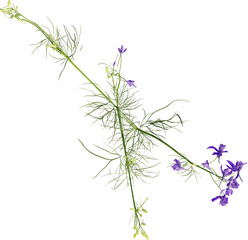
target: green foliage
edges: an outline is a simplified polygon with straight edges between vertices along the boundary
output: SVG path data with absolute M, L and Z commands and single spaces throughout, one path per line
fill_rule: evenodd
M 156 159 L 149 155 L 155 145 L 155 141 L 159 141 L 179 156 L 184 170 L 179 172 L 184 175 L 190 177 L 197 174 L 195 166 L 214 175 L 220 179 L 220 177 L 215 172 L 211 172 L 198 165 L 195 164 L 164 141 L 167 131 L 171 129 L 176 129 L 180 125 L 184 125 L 179 113 L 175 113 L 171 116 L 167 118 L 161 118 L 156 115 L 165 110 L 175 102 L 185 100 L 175 100 L 163 107 L 148 114 L 143 108 L 144 115 L 141 120 L 136 116 L 135 112 L 142 107 L 140 99 L 136 98 L 137 92 L 127 84 L 127 81 L 121 73 L 122 61 L 122 54 L 119 55 L 113 65 L 104 63 L 106 74 L 106 80 L 109 85 L 108 91 L 103 91 L 99 85 L 91 80 L 73 61 L 77 51 L 82 50 L 79 46 L 81 32 L 72 25 L 71 30 L 64 26 L 62 31 L 56 28 L 49 18 L 51 27 L 41 26 L 26 18 L 18 12 L 18 9 L 9 0 L 7 6 L 0 9 L 4 14 L 16 19 L 32 25 L 45 37 L 35 45 L 34 52 L 44 45 L 47 53 L 50 48 L 54 54 L 48 54 L 63 65 L 60 77 L 69 61 L 85 78 L 87 81 L 85 89 L 88 102 L 82 106 L 86 111 L 86 116 L 93 118 L 94 122 L 98 122 L 110 133 L 105 147 L 94 146 L 104 154 L 98 154 L 86 147 L 83 141 L 79 140 L 84 149 L 96 157 L 103 159 L 105 163 L 104 167 L 96 174 L 95 178 L 108 169 L 108 173 L 104 175 L 112 176 L 109 183 L 113 183 L 113 189 L 117 188 L 125 182 L 130 188 L 133 206 L 131 209 L 133 213 L 132 217 L 134 222 L 135 238 L 141 231 L 141 235 L 148 240 L 148 236 L 143 228 L 145 224 L 143 220 L 143 216 L 147 211 L 143 206 L 147 199 L 141 203 L 136 202 L 134 194 L 134 184 L 136 180 L 145 182 L 149 179 L 156 177 L 159 173 L 155 168 L 159 164 Z
M 56 60 L 56 63 L 59 62 L 63 65 L 62 71 L 60 73 L 59 78 L 60 78 L 69 60 L 69 59 L 73 60 L 76 53 L 82 49 L 82 47 L 79 47 L 81 32 L 81 27 L 79 31 L 72 25 L 71 28 L 71 32 L 64 24 L 62 31 L 55 26 L 54 25 L 50 19 L 48 18 L 49 21 L 51 25 L 50 29 L 49 27 L 43 26 L 47 31 L 48 35 L 44 39 L 37 43 L 31 45 L 35 46 L 33 53 L 37 50 L 42 46 L 46 46 L 46 56 L 49 48 L 50 48 L 54 51 L 60 54 L 56 55 L 50 54 L 49 55 Z

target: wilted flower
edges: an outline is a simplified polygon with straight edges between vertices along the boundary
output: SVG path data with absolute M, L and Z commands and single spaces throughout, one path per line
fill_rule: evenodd
M 224 150 L 226 146 L 227 145 L 220 144 L 219 149 L 218 149 L 213 146 L 208 147 L 207 149 L 211 149 L 211 148 L 215 150 L 217 152 L 215 152 L 211 155 L 217 155 L 219 161 L 220 161 L 220 157 L 221 157 L 223 153 L 227 152 L 229 151 L 224 151 Z

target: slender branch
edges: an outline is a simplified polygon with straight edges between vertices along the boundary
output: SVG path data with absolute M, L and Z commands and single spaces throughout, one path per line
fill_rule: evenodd
M 137 212 L 137 208 L 136 206 L 134 194 L 132 180 L 130 170 L 128 159 L 127 151 L 126 146 L 124 135 L 122 122 L 121 117 L 121 115 L 119 107 L 118 106 L 116 107 L 117 111 L 119 124 L 121 135 L 123 147 L 126 160 L 126 166 L 128 173 L 128 177 L 131 190 L 132 199 L 135 213 L 135 216 L 138 220 L 139 221 L 138 213 Z M 140 221 L 139 224 L 140 226 Z
M 223 179 L 220 176 L 206 169 L 199 165 L 194 163 L 188 159 L 188 158 L 183 155 L 170 145 L 164 141 L 160 138 L 150 133 L 138 128 L 138 132 L 139 131 L 144 134 L 148 135 L 154 138 L 162 143 L 172 150 L 181 157 L 190 163 L 190 164 L 199 168 L 217 177 L 220 179 Z

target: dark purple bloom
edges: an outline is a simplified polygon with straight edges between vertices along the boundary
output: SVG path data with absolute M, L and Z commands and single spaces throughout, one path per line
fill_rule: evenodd
M 125 50 L 122 44 L 121 48 L 118 48 L 118 50 L 120 54 L 120 55 L 126 51 L 127 49 L 126 47 Z
M 181 167 L 181 164 L 179 160 L 175 159 L 173 160 L 177 163 L 173 165 L 172 168 L 173 170 L 178 171 L 184 168 Z
M 117 61 L 114 61 L 113 66 L 115 66 L 116 62 Z
M 236 180 L 239 176 L 239 174 L 244 165 L 248 163 L 244 163 L 241 161 L 237 161 L 235 166 L 234 163 L 230 162 L 232 161 L 227 160 L 227 162 L 228 162 L 230 166 L 227 165 L 227 166 L 230 170 L 234 172 L 238 172 L 236 178 L 235 178 Z
M 208 160 L 207 159 L 205 163 L 202 163 L 203 166 L 211 171 L 211 168 L 210 168 Z
M 227 199 L 226 195 L 222 195 L 224 196 L 218 196 L 212 199 L 212 202 L 218 199 L 220 199 L 220 205 L 225 206 L 227 203 L 228 205 L 228 197 Z
M 217 152 L 215 152 L 211 155 L 217 155 L 218 159 L 219 160 L 220 160 L 220 156 L 221 157 L 223 153 L 227 152 L 229 151 L 224 151 L 224 150 L 226 146 L 227 145 L 220 144 L 219 149 L 218 149 L 213 146 L 208 147 L 207 149 L 210 149 L 211 148 L 215 150 Z
M 129 80 L 127 81 L 126 81 L 129 86 L 132 87 L 132 86 L 136 87 L 134 84 L 135 81 L 133 80 Z

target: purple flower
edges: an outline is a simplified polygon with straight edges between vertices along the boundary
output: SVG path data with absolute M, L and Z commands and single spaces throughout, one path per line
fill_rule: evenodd
M 211 171 L 211 168 L 210 168 L 208 160 L 207 159 L 205 163 L 202 163 L 203 166 Z
M 211 148 L 215 150 L 217 152 L 215 152 L 211 155 L 217 155 L 219 161 L 220 161 L 220 157 L 221 157 L 223 153 L 227 152 L 229 151 L 224 151 L 224 150 L 226 146 L 227 145 L 220 144 L 219 149 L 218 149 L 213 146 L 208 147 L 207 149 L 210 149 Z
M 233 190 L 231 188 L 227 188 L 225 192 L 225 195 L 229 196 L 233 194 Z
M 239 176 L 239 174 L 244 165 L 248 163 L 244 163 L 241 161 L 237 161 L 235 166 L 234 163 L 230 162 L 232 161 L 227 160 L 227 162 L 228 162 L 230 166 L 226 165 L 231 171 L 236 172 L 237 172 L 237 175 L 235 179 L 237 179 Z
M 118 48 L 118 50 L 120 54 L 120 55 L 126 51 L 127 49 L 126 47 L 125 50 L 122 44 L 121 48 Z
M 179 160 L 175 159 L 173 160 L 177 163 L 173 165 L 172 168 L 173 170 L 178 171 L 183 169 L 181 166 L 181 164 Z
M 220 199 L 220 205 L 225 206 L 227 203 L 228 205 L 228 197 L 227 199 L 226 195 L 222 195 L 224 196 L 218 196 L 212 199 L 212 202 L 218 199 Z
M 229 181 L 227 185 L 229 187 L 233 188 L 238 189 L 239 184 L 238 183 L 235 178 L 234 180 L 233 177 L 230 177 L 228 181 Z
M 136 87 L 134 84 L 135 81 L 133 80 L 129 80 L 127 81 L 126 81 L 129 86 L 132 87 L 132 86 Z
M 113 66 L 115 66 L 116 62 L 117 61 L 114 61 Z
M 222 175 L 222 179 L 227 176 L 233 173 L 232 172 L 232 171 L 227 168 L 223 170 L 222 168 L 222 164 L 220 168 L 221 168 Z

